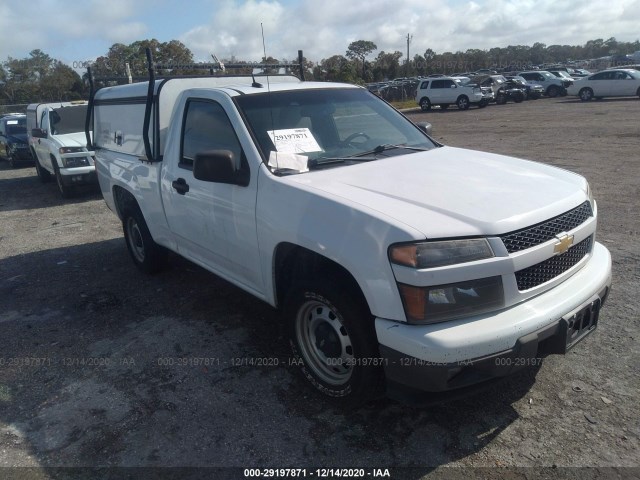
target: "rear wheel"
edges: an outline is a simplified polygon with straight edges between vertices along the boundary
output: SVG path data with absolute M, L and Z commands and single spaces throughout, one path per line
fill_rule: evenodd
M 293 356 L 303 375 L 317 391 L 327 396 L 336 398 L 342 406 L 357 406 L 380 394 L 382 383 L 382 374 L 373 319 L 365 303 L 359 300 L 358 294 L 339 282 L 318 279 L 300 281 L 286 297 L 284 309 Z
M 431 104 L 428 98 L 422 98 L 420 102 L 420 106 L 423 111 L 429 111 L 431 108 Z
M 133 261 L 140 270 L 146 273 L 151 274 L 157 273 L 165 268 L 168 254 L 166 249 L 157 244 L 152 238 L 145 220 L 137 204 L 133 204 L 126 209 L 123 213 L 123 229 L 127 247 Z
M 469 105 L 470 106 L 468 97 L 464 95 L 462 95 L 457 99 L 456 104 L 459 110 L 465 110 L 469 109 Z

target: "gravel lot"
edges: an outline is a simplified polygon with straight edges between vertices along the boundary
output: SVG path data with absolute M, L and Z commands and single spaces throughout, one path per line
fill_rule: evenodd
M 581 173 L 589 179 L 599 204 L 599 238 L 613 255 L 614 286 L 596 332 L 565 356 L 550 356 L 540 366 L 469 397 L 415 409 L 382 399 L 355 412 L 336 411 L 309 389 L 289 364 L 288 346 L 279 327 L 279 312 L 190 263 L 173 255 L 170 270 L 151 278 L 138 272 L 130 261 L 116 216 L 107 209 L 99 193 L 89 188 L 70 200 L 61 200 L 53 184 L 40 184 L 32 167 L 13 169 L 0 160 L 0 466 L 30 469 L 0 468 L 0 475 L 24 478 L 93 478 L 125 474 L 137 479 L 152 473 L 179 478 L 243 478 L 243 470 L 103 470 L 90 473 L 56 467 L 339 467 L 388 468 L 393 478 L 507 478 L 596 477 L 633 478 L 640 476 L 640 358 L 639 354 L 640 242 L 640 101 L 636 98 L 596 101 L 585 103 L 563 97 L 477 109 L 406 113 L 415 121 L 432 121 L 435 139 L 447 144 L 534 159 Z M 276 358 L 269 366 L 248 366 L 245 359 Z

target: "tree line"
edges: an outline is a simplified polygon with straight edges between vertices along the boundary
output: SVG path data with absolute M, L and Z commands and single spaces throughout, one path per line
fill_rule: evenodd
M 378 49 L 374 41 L 360 40 L 350 43 L 344 55 L 337 54 L 314 63 L 304 59 L 309 79 L 324 81 L 339 81 L 359 84 L 411 76 L 472 71 L 482 68 L 511 68 L 515 70 L 533 65 L 629 54 L 640 51 L 640 41 L 630 42 L 619 42 L 612 37 L 606 40 L 600 39 L 591 40 L 580 46 L 562 45 L 547 45 L 537 42 L 531 46 L 521 45 L 438 53 L 429 48 L 422 54 L 416 54 L 407 62 L 404 54 L 399 51 L 389 52 L 381 51 L 371 58 Z M 39 48 L 30 52 L 26 58 L 9 58 L 0 64 L 0 105 L 11 105 L 42 101 L 66 101 L 88 98 L 88 85 L 86 74 L 81 75 L 75 70 L 86 65 L 68 65 L 51 57 Z M 182 66 L 171 73 L 195 73 L 184 66 L 194 63 L 193 54 L 185 45 L 176 40 L 162 42 L 152 39 L 133 42 L 128 45 L 117 43 L 111 46 L 105 55 L 98 57 L 92 64 L 94 75 L 100 77 L 124 77 L 127 73 L 125 65 L 129 65 L 130 72 L 133 77 L 147 77 L 145 49 L 151 48 L 155 62 Z M 227 73 L 242 74 L 252 73 L 251 62 L 232 59 L 222 59 L 222 63 L 241 65 L 232 69 L 227 69 Z M 266 63 L 279 63 L 278 59 L 270 57 L 261 60 Z M 297 63 L 296 59 L 280 59 L 284 63 Z

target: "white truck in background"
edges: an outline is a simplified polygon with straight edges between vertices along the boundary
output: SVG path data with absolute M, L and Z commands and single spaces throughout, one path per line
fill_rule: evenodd
M 44 103 L 34 103 L 27 106 L 27 130 L 30 151 L 34 159 L 38 176 L 43 183 L 48 182 L 53 177 L 56 181 L 60 194 L 65 198 L 73 194 L 74 187 L 85 184 L 94 184 L 98 181 L 95 174 L 94 153 L 86 148 L 85 125 L 88 101 L 74 101 L 70 102 Z
M 390 397 L 410 399 L 417 392 L 437 392 L 462 388 L 534 365 L 546 353 L 563 353 L 594 331 L 611 283 L 611 260 L 608 250 L 595 240 L 598 209 L 586 179 L 574 173 L 534 162 L 440 145 L 395 109 L 363 88 L 345 84 L 304 82 L 291 77 L 234 77 L 172 78 L 97 90 L 90 106 L 98 180 L 107 205 L 122 221 L 126 244 L 134 264 L 149 274 L 163 269 L 169 250 L 177 253 L 281 310 L 294 356 L 305 378 L 321 393 L 345 403 L 359 403 L 385 390 Z

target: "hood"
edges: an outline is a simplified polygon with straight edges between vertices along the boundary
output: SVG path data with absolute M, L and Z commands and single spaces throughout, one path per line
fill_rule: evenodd
M 17 143 L 28 144 L 28 137 L 26 133 L 24 134 L 15 134 L 9 135 L 7 136 L 7 140 L 12 143 Z
M 87 142 L 85 132 L 75 132 L 70 134 L 56 135 L 54 136 L 56 140 L 61 146 L 78 147 L 86 147 Z
M 427 238 L 436 238 L 500 234 L 520 229 L 546 220 L 576 207 L 587 199 L 587 183 L 583 177 L 568 171 L 534 162 L 482 152 L 442 146 L 429 151 L 387 158 L 360 164 L 338 167 L 289 177 L 304 188 L 321 190 L 331 197 L 340 197 L 355 208 L 363 209 L 393 218 L 421 232 Z

